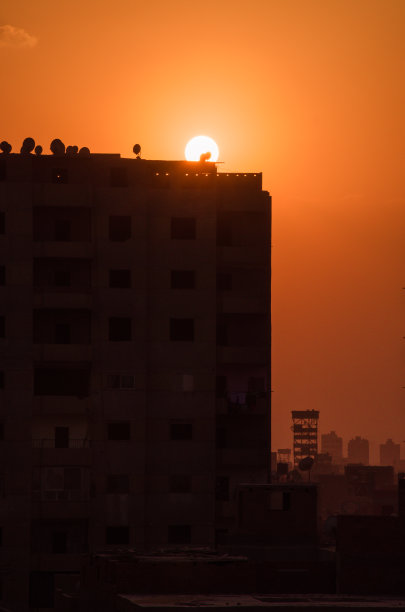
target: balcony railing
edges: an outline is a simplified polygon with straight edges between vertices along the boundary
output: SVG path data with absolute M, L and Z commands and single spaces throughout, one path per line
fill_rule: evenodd
M 56 442 L 55 439 L 46 439 L 43 438 L 39 439 L 33 439 L 32 444 L 33 448 L 59 449 L 77 449 L 90 448 L 91 444 L 91 440 L 87 439 L 69 439 L 66 445 L 62 445 Z

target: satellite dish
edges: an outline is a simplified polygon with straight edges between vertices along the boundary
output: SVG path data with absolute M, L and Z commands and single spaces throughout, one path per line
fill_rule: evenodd
M 29 155 L 33 151 L 35 146 L 35 140 L 29 137 L 24 139 L 22 146 L 20 150 L 20 153 L 24 155 Z
M 302 471 L 308 471 L 312 468 L 314 463 L 314 459 L 312 457 L 308 456 L 302 459 L 301 459 L 298 465 L 299 469 Z
M 65 153 L 65 146 L 61 140 L 59 139 L 54 139 L 51 143 L 50 148 L 51 152 L 56 156 L 63 156 Z
M 207 153 L 202 153 L 200 156 L 199 161 L 202 162 L 208 161 L 211 157 L 211 152 L 205 152 Z
M 137 157 L 137 159 L 140 159 L 141 148 L 140 144 L 135 144 L 133 148 L 133 151 L 134 153 Z
M 41 145 L 37 145 L 35 148 L 35 153 L 38 157 L 39 156 L 42 154 L 43 149 Z
M 90 151 L 88 147 L 83 147 L 78 151 L 79 156 L 84 157 L 90 157 Z
M 12 148 L 12 146 L 6 141 L 2 141 L 0 144 L 0 150 L 1 150 L 3 154 L 8 154 L 11 152 Z

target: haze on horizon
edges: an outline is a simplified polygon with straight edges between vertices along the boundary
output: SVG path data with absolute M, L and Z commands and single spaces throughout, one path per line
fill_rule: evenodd
M 236 1 L 193 3 L 180 0 L 139 3 L 129 0 L 105 1 L 60 0 L 56 8 L 52 1 L 3 0 L 0 12 L 0 66 L 2 78 L 2 116 L 0 140 L 8 140 L 18 152 L 24 138 L 31 135 L 47 154 L 51 139 L 59 137 L 67 144 L 87 145 L 92 152 L 118 152 L 131 158 L 134 143 L 140 141 L 145 158 L 182 159 L 185 143 L 200 132 L 214 138 L 221 152 L 221 171 L 263 171 L 264 187 L 273 195 L 273 448 L 291 446 L 291 409 L 320 409 L 320 432 L 335 430 L 347 440 L 356 434 L 368 437 L 374 446 L 371 459 L 377 460 L 377 445 L 391 436 L 396 442 L 404 441 L 405 356 L 404 293 L 405 137 L 405 35 L 405 3 L 401 0 L 298 0 Z

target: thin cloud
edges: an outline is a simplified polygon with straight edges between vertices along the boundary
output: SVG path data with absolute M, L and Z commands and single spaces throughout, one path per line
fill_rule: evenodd
M 0 47 L 15 47 L 13 48 L 22 47 L 33 47 L 37 44 L 38 40 L 33 36 L 28 33 L 23 29 L 10 25 L 2 25 L 0 28 Z

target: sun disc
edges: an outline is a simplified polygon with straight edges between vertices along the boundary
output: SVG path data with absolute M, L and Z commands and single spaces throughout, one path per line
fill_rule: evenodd
M 217 162 L 219 155 L 219 150 L 217 145 L 215 141 L 211 138 L 207 136 L 200 135 L 193 138 L 187 143 L 185 150 L 185 156 L 187 161 L 200 161 L 200 157 L 205 154 L 210 153 L 210 157 L 206 161 Z

